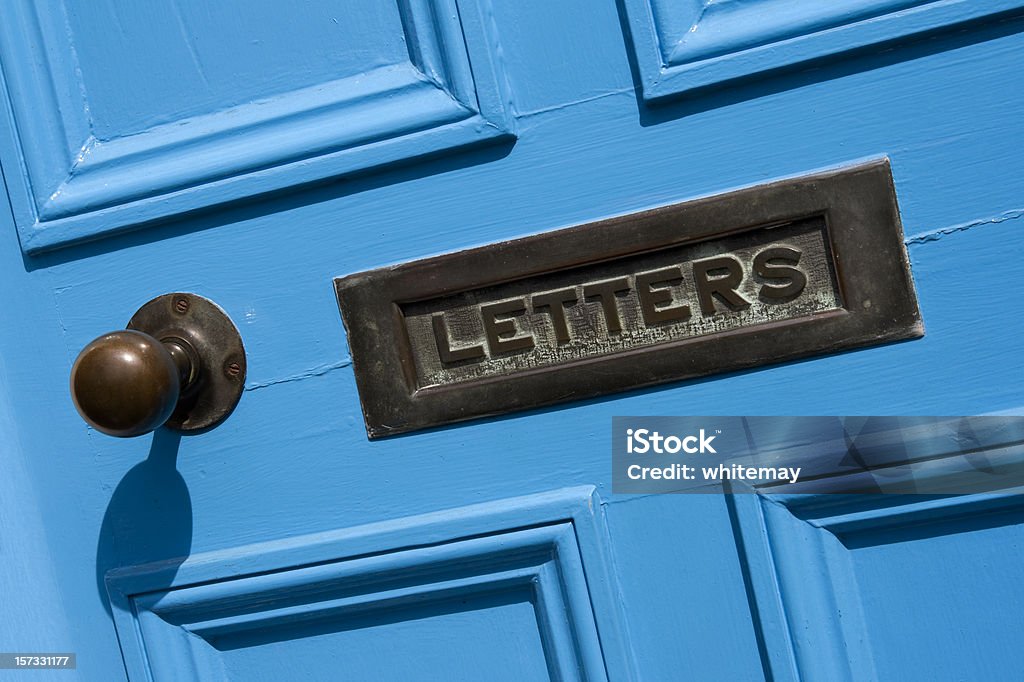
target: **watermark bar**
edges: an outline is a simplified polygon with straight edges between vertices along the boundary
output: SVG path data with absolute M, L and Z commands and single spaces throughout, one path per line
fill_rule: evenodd
M 760 417 L 613 417 L 612 432 L 613 493 L 634 494 L 667 493 L 878 494 L 914 494 L 947 495 L 1024 492 L 1024 416 L 904 417 L 900 416 Z

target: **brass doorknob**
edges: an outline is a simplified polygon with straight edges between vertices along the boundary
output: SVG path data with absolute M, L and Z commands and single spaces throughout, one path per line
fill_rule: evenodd
M 71 373 L 71 390 L 74 403 L 82 417 L 97 430 L 112 436 L 129 437 L 145 434 L 163 425 L 172 414 L 183 389 L 187 387 L 193 375 L 193 363 L 186 342 L 179 339 L 158 340 L 141 331 L 124 330 L 103 335 L 86 346 L 78 356 Z
M 193 431 L 212 427 L 227 417 L 240 399 L 245 377 L 245 353 L 236 328 L 224 312 L 211 302 L 195 294 L 179 294 L 161 296 L 145 304 L 132 318 L 127 329 L 102 335 L 87 345 L 78 356 L 71 370 L 71 393 L 75 407 L 88 424 L 106 434 L 119 437 L 131 437 L 145 434 L 163 425 L 182 431 Z

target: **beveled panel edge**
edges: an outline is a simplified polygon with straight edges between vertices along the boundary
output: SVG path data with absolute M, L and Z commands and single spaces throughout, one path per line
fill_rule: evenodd
M 383 115 L 372 122 L 368 142 L 336 145 L 296 160 L 294 139 L 311 120 L 329 117 L 334 123 L 326 127 L 344 136 L 346 116 L 372 105 L 395 105 L 384 96 L 335 102 L 325 114 L 322 101 L 303 102 L 302 90 L 288 106 L 299 111 L 248 126 L 261 143 L 251 145 L 258 153 L 242 159 L 235 169 L 221 167 L 237 155 L 237 130 L 229 128 L 200 139 L 175 144 L 176 124 L 160 126 L 168 135 L 157 135 L 140 154 L 133 139 L 117 138 L 110 143 L 125 151 L 126 158 L 90 165 L 90 155 L 99 143 L 91 136 L 87 113 L 83 108 L 74 68 L 58 68 L 68 49 L 39 47 L 49 31 L 65 32 L 57 16 L 40 18 L 26 0 L 14 4 L 25 30 L 0 31 L 0 154 L 23 253 L 32 255 L 145 227 L 186 214 L 285 189 L 416 160 L 444 151 L 516 137 L 506 86 L 494 62 L 495 37 L 478 15 L 489 0 L 403 0 L 402 6 L 416 10 L 418 28 L 430 26 L 435 34 L 420 37 L 421 51 L 407 66 L 424 73 L 395 85 L 394 91 L 404 97 L 402 121 L 391 125 Z M 39 100 L 42 113 L 34 117 L 54 121 L 39 134 L 39 125 L 24 116 L 18 121 L 12 76 Z M 192 163 L 182 145 L 198 145 L 201 163 Z M 42 140 L 26 149 L 26 138 Z
M 468 541 L 489 537 L 497 541 L 490 545 L 507 548 L 506 540 L 526 539 L 521 530 L 538 530 L 555 540 L 564 539 L 562 554 L 556 558 L 560 569 L 574 571 L 577 578 L 557 581 L 585 618 L 592 616 L 600 642 L 590 644 L 591 651 L 601 651 L 609 679 L 627 681 L 637 679 L 608 538 L 603 501 L 593 485 L 579 485 L 372 522 L 364 524 L 191 554 L 182 564 L 172 560 L 114 568 L 104 575 L 115 626 L 127 668 L 141 672 L 149 669 L 142 633 L 138 627 L 137 601 L 159 601 L 161 595 L 181 590 L 179 603 L 193 603 L 204 587 L 223 585 L 228 591 L 245 592 L 250 581 L 276 575 L 299 576 L 304 568 L 338 565 L 367 558 L 403 560 L 412 551 L 434 548 L 469 549 Z M 365 574 L 372 575 L 378 564 L 373 564 Z M 462 553 L 467 557 L 482 556 L 471 551 Z
M 823 495 L 840 506 L 856 507 L 858 511 L 837 517 L 829 516 L 828 507 L 813 509 L 822 496 L 793 494 L 725 495 L 725 499 L 742 542 L 742 558 L 748 570 L 758 612 L 761 633 L 768 653 L 765 672 L 776 680 L 798 680 L 824 676 L 828 679 L 863 678 L 848 667 L 854 656 L 821 656 L 822 644 L 837 651 L 848 651 L 849 642 L 863 643 L 867 637 L 846 637 L 846 631 L 867 632 L 859 609 L 848 610 L 841 628 L 836 627 L 835 608 L 821 609 L 820 604 L 836 604 L 837 596 L 858 601 L 860 592 L 848 564 L 840 559 L 846 545 L 835 541 L 846 533 L 855 534 L 893 526 L 912 527 L 918 524 L 943 524 L 987 514 L 1019 510 L 1023 499 L 1019 490 L 947 496 L 901 495 L 902 504 L 878 507 L 876 495 Z M 797 646 L 791 634 L 794 622 L 811 623 L 809 640 Z M 806 524 L 812 529 L 808 535 L 794 536 L 785 523 Z M 822 542 L 825 535 L 833 535 L 832 542 Z M 832 576 L 823 582 L 817 576 Z M 858 660 L 871 660 L 869 655 Z
M 723 54 L 679 62 L 664 56 L 663 36 L 651 0 L 622 0 L 627 18 L 628 30 L 641 82 L 639 86 L 644 101 L 653 102 L 760 73 L 811 62 L 869 47 L 913 38 L 922 34 L 950 28 L 981 19 L 999 20 L 1021 14 L 1024 9 L 1024 0 L 993 0 L 983 3 L 966 0 L 937 0 L 909 8 L 886 11 L 867 19 L 844 23 L 822 30 L 812 29 L 798 35 L 775 40 L 770 35 L 758 40 L 758 7 L 753 7 L 729 19 L 750 35 L 755 47 L 730 51 Z

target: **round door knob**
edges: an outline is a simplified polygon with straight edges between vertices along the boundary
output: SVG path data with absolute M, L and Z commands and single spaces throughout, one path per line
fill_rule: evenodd
M 159 297 L 150 301 L 137 311 L 125 329 L 100 336 L 82 350 L 72 368 L 70 381 L 73 403 L 86 422 L 103 433 L 119 437 L 133 437 L 153 431 L 163 425 L 176 430 L 192 432 L 214 427 L 229 415 L 241 397 L 246 373 L 245 353 L 238 331 L 224 311 L 208 300 L 194 294 L 177 293 Z
M 71 390 L 74 403 L 82 417 L 97 430 L 112 436 L 129 437 L 145 434 L 163 425 L 171 415 L 192 373 L 191 362 L 180 341 L 162 342 L 143 332 L 132 330 L 124 330 L 103 335 L 86 346 L 78 356 L 71 373 Z

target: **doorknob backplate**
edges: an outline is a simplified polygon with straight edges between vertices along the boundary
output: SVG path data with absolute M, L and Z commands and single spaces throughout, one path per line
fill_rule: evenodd
M 184 340 L 197 357 L 198 362 L 192 362 L 196 374 L 183 390 L 176 408 L 165 425 L 170 428 L 186 432 L 198 431 L 215 426 L 229 415 L 237 404 L 244 388 L 246 373 L 246 361 L 244 349 L 239 332 L 225 312 L 210 300 L 191 293 L 173 293 L 160 296 L 143 305 L 129 321 L 127 328 L 143 332 L 163 342 Z

